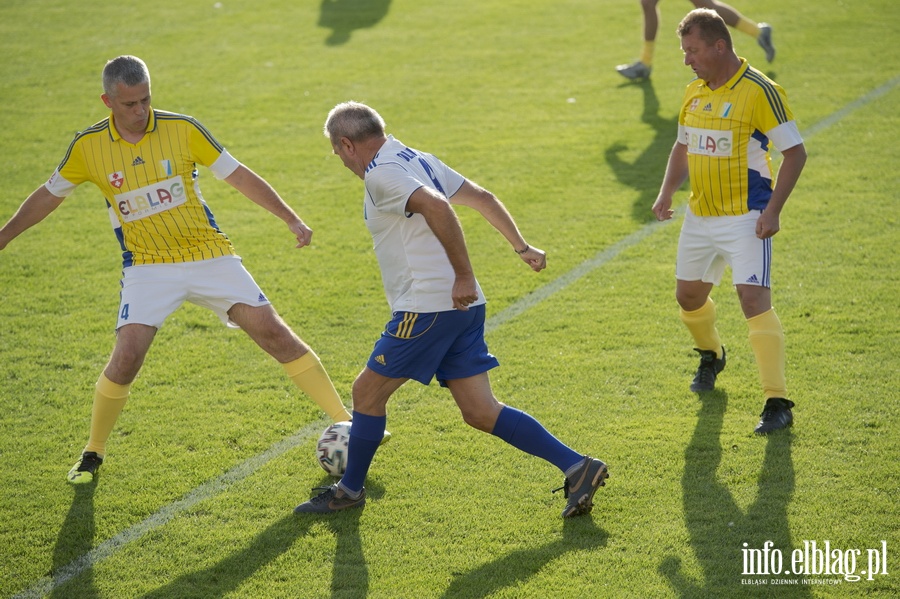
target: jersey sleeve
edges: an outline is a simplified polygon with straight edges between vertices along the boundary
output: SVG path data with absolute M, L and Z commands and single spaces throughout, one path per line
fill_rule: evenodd
M 209 168 L 216 179 L 225 179 L 230 175 L 240 166 L 240 162 L 230 155 L 230 153 L 226 150 L 224 148 L 222 152 Z
M 58 197 L 68 197 L 78 185 L 89 180 L 89 176 L 81 146 L 78 142 L 80 135 L 78 135 L 71 143 L 64 158 L 44 186 L 54 195 Z
M 69 181 L 61 175 L 57 168 L 45 184 L 45 186 L 50 193 L 57 197 L 64 198 L 69 196 L 73 192 L 77 185 Z
M 769 136 L 770 132 L 782 125 L 793 120 L 793 115 L 788 105 L 785 91 L 778 85 L 768 81 L 768 85 L 761 86 L 761 91 L 757 95 L 753 115 L 753 126 L 761 132 Z
M 387 213 L 404 214 L 408 200 L 414 191 L 424 185 L 398 163 L 388 162 L 380 164 L 368 172 L 365 177 L 365 185 L 367 193 L 379 211 Z
M 466 180 L 464 176 L 442 162 L 439 162 L 443 169 L 443 173 L 442 180 L 445 181 L 445 192 L 447 197 L 449 198 L 456 194 L 465 182 Z
M 689 98 L 691 98 L 691 85 L 686 87 L 683 95 L 681 107 L 677 119 L 677 135 L 676 142 L 686 145 L 685 137 L 686 127 L 685 125 L 686 121 L 686 115 L 689 104 Z
M 793 147 L 803 143 L 803 139 L 795 121 L 792 120 L 777 126 L 766 134 L 772 142 L 776 149 L 782 152 Z
M 188 122 L 192 125 L 189 131 L 189 145 L 192 159 L 197 163 L 212 169 L 226 151 L 205 127 L 193 118 L 187 117 Z M 213 173 L 218 178 L 223 178 L 232 172 L 237 167 L 236 163 L 224 176 L 218 176 L 229 168 L 227 157 L 223 162 L 219 163 Z

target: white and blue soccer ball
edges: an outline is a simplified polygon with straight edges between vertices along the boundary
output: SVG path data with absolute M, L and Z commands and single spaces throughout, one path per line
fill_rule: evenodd
M 317 443 L 316 456 L 319 463 L 324 470 L 333 477 L 341 477 L 346 470 L 351 421 L 342 421 L 330 425 L 322 433 Z

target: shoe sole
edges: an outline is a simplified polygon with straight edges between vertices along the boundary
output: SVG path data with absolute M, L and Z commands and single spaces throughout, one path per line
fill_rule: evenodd
M 791 420 L 784 425 L 773 428 L 769 428 L 764 430 L 755 429 L 754 432 L 755 434 L 764 436 L 770 433 L 789 428 L 793 426 L 793 420 Z
M 325 506 L 324 508 L 307 510 L 301 509 L 305 504 L 302 504 L 294 509 L 294 514 L 327 514 L 338 513 L 350 509 L 361 508 L 365 505 L 366 501 L 364 498 L 363 500 L 352 504 L 337 508 L 333 508 L 329 506 Z
M 626 74 L 621 71 L 617 71 L 618 74 L 631 81 L 648 80 L 650 77 L 649 73 L 645 75 L 641 74 Z
M 93 482 L 95 475 L 89 472 L 79 472 L 70 472 L 67 476 L 67 481 L 71 484 L 76 485 L 83 484 L 87 484 Z
M 577 504 L 568 509 L 563 513 L 562 517 L 567 518 L 591 513 L 593 506 L 592 498 L 600 486 L 605 486 L 605 481 L 609 477 L 607 465 L 604 462 L 602 466 L 591 481 L 591 490 L 580 498 Z

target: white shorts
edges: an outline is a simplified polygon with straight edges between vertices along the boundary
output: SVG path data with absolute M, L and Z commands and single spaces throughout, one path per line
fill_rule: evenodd
M 676 279 L 687 281 L 701 281 L 718 285 L 722 278 L 726 264 L 732 268 L 733 285 L 747 284 L 771 288 L 770 273 L 772 253 L 772 238 L 760 239 L 756 236 L 756 223 L 762 211 L 755 210 L 743 215 L 707 217 L 696 216 L 688 209 L 683 222 L 678 245 L 676 269 Z
M 237 256 L 226 256 L 201 261 L 170 264 L 140 265 L 127 267 L 123 272 L 121 296 L 116 330 L 125 325 L 136 323 L 160 328 L 166 318 L 186 301 L 211 309 L 228 327 L 240 328 L 230 320 L 226 312 L 238 302 L 256 307 L 270 303 Z

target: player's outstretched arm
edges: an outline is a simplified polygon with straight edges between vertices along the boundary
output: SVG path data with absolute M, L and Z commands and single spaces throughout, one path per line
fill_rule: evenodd
M 242 164 L 224 180 L 252 201 L 265 209 L 286 223 L 297 239 L 297 249 L 308 245 L 311 241 L 312 231 L 287 204 L 266 180 Z
M 516 225 L 515 221 L 502 202 L 491 192 L 467 180 L 457 192 L 450 199 L 450 203 L 467 206 L 477 211 L 496 229 L 505 237 L 519 256 L 525 262 L 537 273 L 546 267 L 546 255 L 544 251 L 528 244 Z
M 4 249 L 12 240 L 27 229 L 40 222 L 59 206 L 64 199 L 54 195 L 42 184 L 41 186 L 31 193 L 18 210 L 0 230 L 0 250 Z

